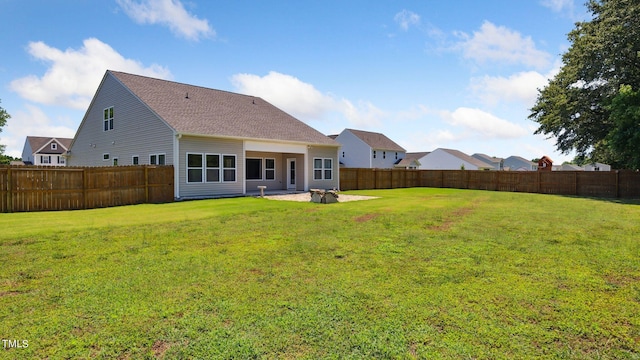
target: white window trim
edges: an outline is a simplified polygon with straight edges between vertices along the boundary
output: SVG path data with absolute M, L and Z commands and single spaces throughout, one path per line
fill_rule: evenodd
M 276 171 L 277 167 L 277 163 L 275 158 L 264 158 L 263 161 L 263 177 L 265 181 L 275 181 L 277 172 Z M 269 168 L 269 170 L 266 166 L 267 164 L 267 160 L 273 160 L 273 169 Z M 268 179 L 267 176 L 267 170 L 272 171 L 273 171 L 273 179 Z
M 51 144 L 51 149 L 53 150 L 57 150 L 57 143 L 53 142 Z
M 221 180 L 222 182 L 231 183 L 237 183 L 238 179 L 237 172 L 238 164 L 237 159 L 237 155 L 233 154 L 221 154 L 221 166 L 223 171 L 222 173 Z M 235 166 L 234 168 L 226 168 L 224 166 L 224 158 L 225 156 L 229 156 L 234 158 L 234 162 Z M 234 171 L 234 181 L 225 181 L 224 178 L 224 170 L 230 170 L 228 169 L 233 169 Z
M 222 155 L 217 153 L 206 153 L 204 154 L 203 163 L 203 168 L 204 170 L 203 175 L 204 179 L 203 183 L 219 183 L 223 182 L 222 179 Z M 219 157 L 218 161 L 220 166 L 216 167 L 208 167 L 207 164 L 207 156 L 217 156 Z M 218 169 L 219 173 L 218 174 L 218 180 L 216 181 L 209 181 L 207 175 L 207 170 L 209 170 L 210 169 Z
M 103 156 L 103 161 L 110 161 L 110 154 L 108 153 L 104 153 L 102 154 Z
M 238 179 L 237 173 L 238 173 L 237 169 L 238 165 L 237 160 L 237 155 L 233 154 L 219 154 L 209 153 L 187 152 L 185 155 L 186 160 L 185 167 L 185 182 L 188 184 L 195 184 L 218 183 L 237 183 Z M 219 180 L 218 182 L 213 181 L 209 182 L 206 182 L 206 155 L 220 155 L 220 170 L 221 170 Z M 202 155 L 202 162 L 199 168 L 197 167 L 190 167 L 188 162 L 189 158 L 189 155 Z M 189 169 L 201 169 L 201 181 L 189 181 Z M 234 170 L 234 181 L 224 181 L 224 170 Z M 235 167 L 231 168 L 226 168 L 224 165 L 224 157 L 233 157 L 234 161 Z
M 154 154 L 149 154 L 149 164 L 152 165 L 160 165 L 158 166 L 166 165 L 166 153 L 152 153 Z M 159 160 L 160 156 L 164 156 L 165 162 L 164 164 L 159 164 Z M 152 156 L 155 156 L 156 158 L 156 164 L 152 164 L 151 160 Z
M 313 160 L 313 177 L 314 181 L 329 181 L 333 180 L 334 166 L 334 159 L 332 158 L 326 158 L 314 157 Z M 325 170 L 331 170 L 331 178 L 325 178 Z M 325 160 L 330 160 L 331 162 L 331 168 L 326 168 L 325 165 Z M 315 173 L 317 170 L 321 170 L 321 178 L 316 178 Z M 319 168 L 315 167 L 316 160 L 321 160 L 321 167 Z
M 131 160 L 131 164 L 134 165 L 140 165 L 140 156 L 138 155 L 132 155 Z M 136 158 L 138 159 L 138 163 L 136 164 L 134 160 Z
M 186 154 L 185 171 L 186 169 L 185 176 L 185 180 L 187 184 L 200 184 L 204 183 L 204 179 L 205 175 L 204 173 L 205 169 L 205 158 L 206 160 L 205 154 L 202 153 L 188 152 Z M 201 176 L 200 181 L 189 181 L 189 170 L 191 170 L 192 169 L 200 169 L 201 171 Z M 201 157 L 201 163 L 199 168 L 197 167 L 193 167 L 189 166 L 189 156 L 192 155 L 200 155 Z
M 108 117 L 106 120 L 104 117 L 104 113 L 105 109 L 108 113 L 109 111 L 109 110 L 114 108 L 114 106 L 111 106 L 104 109 L 103 110 L 103 126 L 102 128 L 104 132 L 113 130 L 114 128 L 114 123 L 115 111 L 113 111 L 114 115 L 113 117 Z M 105 128 L 105 123 L 107 126 L 106 130 Z

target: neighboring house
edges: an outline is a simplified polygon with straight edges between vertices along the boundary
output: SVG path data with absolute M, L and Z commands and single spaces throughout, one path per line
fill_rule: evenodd
M 471 156 L 488 164 L 492 165 L 493 169 L 491 170 L 504 170 L 504 159 L 502 158 L 494 157 L 484 154 L 480 153 L 476 153 Z
M 504 160 L 504 169 L 512 171 L 537 171 L 537 164 L 529 160 L 523 158 L 519 156 L 510 156 Z
M 584 171 L 611 171 L 611 166 L 607 164 L 599 163 L 595 163 L 585 164 L 584 167 Z
M 460 151 L 451 149 L 438 148 L 420 159 L 421 165 L 420 169 L 439 170 L 494 170 L 493 166 L 478 159 L 470 156 Z
M 413 169 L 421 169 L 421 159 L 425 157 L 425 156 L 429 154 L 428 152 L 407 152 L 405 156 L 400 162 L 395 165 L 396 168 Z
M 353 168 L 392 168 L 402 160 L 405 156 L 406 150 L 383 134 L 379 133 L 350 129 L 345 129 L 340 134 L 329 136 L 338 142 L 341 146 L 339 150 L 339 161 L 344 167 Z
M 138 164 L 173 165 L 175 194 L 176 199 L 227 196 L 257 192 L 257 186 L 267 186 L 267 190 L 287 190 L 306 191 L 312 188 L 330 189 L 339 188 L 338 143 L 309 126 L 272 105 L 261 98 L 108 70 L 104 76 L 71 144 L 68 163 L 75 166 L 134 165 Z
M 71 143 L 73 139 L 67 138 L 27 136 L 23 149 L 22 156 L 22 162 L 27 165 L 50 166 L 66 166 L 66 153 L 70 147 Z
M 560 164 L 559 168 L 555 168 L 555 165 L 553 170 L 560 171 L 584 171 L 584 169 L 583 168 L 579 166 L 574 164 L 565 163 L 561 165 Z

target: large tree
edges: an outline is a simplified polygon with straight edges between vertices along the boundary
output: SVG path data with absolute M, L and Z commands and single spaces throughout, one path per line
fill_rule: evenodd
M 567 35 L 572 45 L 562 57 L 563 64 L 559 72 L 539 94 L 529 118 L 539 124 L 536 134 L 544 134 L 555 137 L 557 149 L 566 154 L 574 150 L 580 158 L 609 163 L 617 168 L 638 168 L 638 163 L 629 156 L 632 152 L 627 137 L 640 137 L 640 127 L 637 114 L 634 120 L 629 118 L 634 112 L 625 111 L 626 107 L 639 105 L 637 93 L 640 89 L 640 0 L 590 0 L 586 5 L 593 17 L 590 21 L 576 23 L 575 29 Z
M 10 119 L 10 116 L 4 108 L 0 107 L 0 134 L 2 131 L 2 127 L 4 127 L 5 126 L 8 119 Z M 0 144 L 0 154 L 1 156 L 4 152 L 5 146 Z

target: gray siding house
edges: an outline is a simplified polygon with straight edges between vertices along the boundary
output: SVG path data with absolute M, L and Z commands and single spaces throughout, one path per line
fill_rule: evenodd
M 503 162 L 505 170 L 516 171 L 537 171 L 537 163 L 530 161 L 519 156 L 511 156 L 507 158 Z
M 441 148 L 438 148 L 420 159 L 421 169 L 438 170 L 492 170 L 494 169 L 492 165 L 470 156 L 458 150 Z
M 34 136 L 27 136 L 23 147 L 22 158 L 22 162 L 27 165 L 50 166 L 66 166 L 66 153 L 68 150 L 73 139 L 67 138 L 44 137 Z
M 342 166 L 352 168 L 394 168 L 405 156 L 406 150 L 384 135 L 379 133 L 350 129 L 346 129 L 336 136 L 332 136 L 341 146 L 339 153 L 339 160 Z
M 492 170 L 504 170 L 504 159 L 502 158 L 494 157 L 484 154 L 480 153 L 476 153 L 472 155 L 472 157 L 489 164 L 494 167 L 493 168 Z
M 176 199 L 238 195 L 258 192 L 258 186 L 266 186 L 268 190 L 306 191 L 312 188 L 339 188 L 338 143 L 260 98 L 169 81 L 107 70 L 74 138 L 69 153 L 68 164 L 75 166 L 108 166 L 145 164 L 174 166 Z

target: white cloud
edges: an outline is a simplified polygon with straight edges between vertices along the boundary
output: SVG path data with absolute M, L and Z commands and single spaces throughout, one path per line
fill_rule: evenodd
M 0 143 L 7 146 L 6 150 L 6 154 L 16 157 L 21 157 L 22 151 L 26 137 L 31 136 L 62 137 L 73 138 L 77 129 L 62 125 L 56 125 L 55 123 L 66 123 L 70 122 L 59 119 L 55 120 L 50 118 L 43 110 L 36 106 L 27 104 L 24 111 L 18 111 L 12 114 L 3 131 L 4 136 L 0 139 Z
M 482 25 L 479 31 L 474 31 L 473 36 L 462 32 L 457 32 L 456 35 L 462 39 L 454 48 L 462 51 L 464 58 L 483 64 L 487 62 L 500 62 L 510 64 L 519 64 L 541 68 L 548 66 L 550 61 L 550 54 L 537 49 L 535 44 L 531 37 L 523 37 L 519 32 L 511 30 L 503 26 L 497 26 L 486 20 Z
M 528 108 L 534 105 L 538 95 L 538 90 L 544 88 L 548 83 L 560 70 L 561 63 L 558 59 L 553 68 L 545 74 L 534 71 L 519 72 L 508 77 L 496 76 L 487 76 L 471 78 L 469 88 L 474 96 L 481 101 L 484 105 L 493 106 L 499 103 L 516 101 L 525 104 Z
M 413 12 L 409 11 L 405 9 L 401 11 L 394 16 L 394 20 L 404 31 L 408 30 L 410 26 L 414 25 L 418 25 L 420 22 L 420 16 Z
M 493 138 L 507 139 L 508 138 L 517 138 L 529 134 L 527 130 L 520 126 L 508 121 L 495 116 L 479 109 L 461 107 L 452 112 L 446 111 L 441 111 L 441 116 L 445 121 L 451 125 L 461 127 L 474 134 L 488 139 Z
M 356 107 L 351 101 L 344 99 L 341 102 L 343 106 L 337 110 L 342 112 L 350 123 L 360 128 L 365 128 L 365 129 L 378 127 L 382 125 L 381 119 L 385 117 L 386 113 L 368 101 L 359 101 Z
M 502 102 L 520 101 L 528 106 L 533 106 L 537 97 L 538 90 L 544 87 L 548 81 L 548 77 L 536 71 L 519 72 L 508 77 L 499 77 L 486 76 L 478 78 L 472 78 L 470 88 L 475 96 L 485 104 L 492 106 Z
M 575 7 L 574 0 L 543 0 L 539 3 L 545 7 L 549 8 L 555 12 L 561 12 L 566 11 L 570 13 L 573 12 L 573 11 Z
M 410 152 L 417 152 L 432 151 L 438 148 L 448 148 L 453 146 L 451 144 L 468 138 L 468 135 L 459 132 L 455 133 L 447 129 L 439 129 L 427 132 L 419 131 L 415 131 L 409 134 L 406 140 L 398 140 L 398 143 Z
M 117 0 L 117 2 L 128 16 L 138 23 L 143 24 L 161 24 L 169 27 L 173 33 L 186 39 L 196 41 L 201 38 L 214 37 L 216 33 L 206 20 L 199 19 L 186 11 L 180 0 L 146 0 L 139 2 L 132 0 Z
M 352 124 L 363 127 L 375 126 L 381 124 L 381 118 L 385 115 L 383 111 L 377 108 L 371 102 L 361 101 L 356 104 L 346 99 L 336 99 L 333 95 L 323 94 L 312 85 L 304 82 L 292 76 L 272 71 L 262 77 L 251 74 L 235 74 L 230 80 L 238 92 L 263 98 L 286 112 L 303 121 L 308 122 L 313 120 L 324 121 L 332 113 L 337 112 Z
M 125 58 L 108 45 L 95 38 L 90 38 L 83 41 L 83 47 L 77 50 L 69 49 L 63 51 L 49 46 L 42 42 L 33 42 L 28 45 L 28 52 L 37 59 L 52 64 L 42 77 L 32 75 L 12 81 L 10 85 L 10 89 L 29 101 L 50 105 L 57 105 L 77 109 L 86 110 L 106 70 L 110 69 L 161 78 L 170 78 L 171 74 L 167 69 L 155 64 L 149 67 L 145 67 L 137 61 Z

